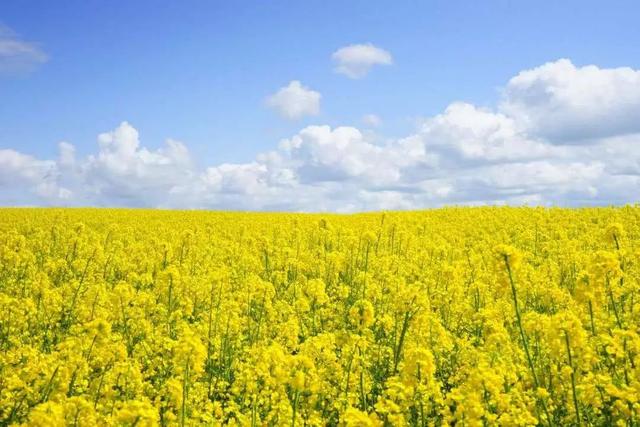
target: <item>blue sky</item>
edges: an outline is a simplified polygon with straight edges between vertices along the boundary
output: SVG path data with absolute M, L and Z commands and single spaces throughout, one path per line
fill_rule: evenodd
M 124 120 L 139 132 L 140 145 L 152 151 L 161 148 L 168 137 L 180 141 L 188 148 L 194 175 L 225 163 L 244 164 L 254 162 L 258 154 L 276 150 L 281 139 L 290 139 L 309 126 L 351 127 L 362 132 L 365 142 L 376 146 L 422 133 L 415 128 L 444 112 L 453 103 L 461 101 L 499 113 L 505 86 L 517 74 L 566 57 L 577 69 L 593 64 L 600 70 L 640 67 L 639 3 L 631 1 L 597 2 L 574 1 L 414 2 L 331 1 L 275 2 L 145 1 L 47 1 L 7 0 L 0 3 L 0 23 L 14 40 L 34 46 L 47 58 L 32 66 L 0 71 L 0 147 L 45 162 L 58 158 L 60 140 L 74 145 L 77 159 L 97 153 L 97 134 L 117 129 Z M 392 56 L 392 64 L 373 66 L 366 75 L 356 79 L 335 72 L 334 51 L 353 44 L 371 44 Z M 321 94 L 317 113 L 291 120 L 281 117 L 265 100 L 292 81 L 299 81 L 303 87 Z M 344 210 L 375 208 L 379 205 L 344 200 L 342 206 L 315 200 L 299 206 L 292 202 L 281 205 L 255 203 L 257 199 L 229 203 L 227 194 L 204 206 L 228 207 Z M 71 204 L 162 205 L 157 199 L 147 200 L 127 191 L 126 198 L 95 195 L 106 192 L 99 184 L 91 193 L 72 198 Z M 567 195 L 547 195 L 527 189 L 532 201 L 574 204 Z M 3 203 L 55 203 L 35 196 L 22 200 L 1 192 Z M 375 114 L 382 122 L 371 130 L 361 119 L 368 114 Z M 581 196 L 575 204 L 625 200 L 625 195 L 587 201 Z M 56 173 L 77 187 L 91 184 L 64 175 L 56 164 Z M 297 183 L 308 183 L 309 177 L 289 166 Z M 441 202 L 483 202 L 459 196 Z M 385 184 L 377 192 L 397 191 L 397 185 Z M 536 132 L 523 126 L 523 135 L 536 137 Z M 509 200 L 489 194 L 487 202 Z M 427 200 L 405 206 L 432 205 Z M 181 199 L 177 206 L 194 204 Z M 542 141 L 558 147 L 558 141 Z M 625 103 L 635 106 L 635 97 Z M 638 111 L 624 111 L 632 116 Z

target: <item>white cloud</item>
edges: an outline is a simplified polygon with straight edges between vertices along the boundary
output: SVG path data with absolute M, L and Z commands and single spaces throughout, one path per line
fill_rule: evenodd
M 59 152 L 58 165 L 62 167 L 75 167 L 75 147 L 71 144 L 63 141 L 58 144 Z
M 467 103 L 458 103 L 450 104 L 443 113 L 428 119 L 423 123 L 420 134 L 430 149 L 443 152 L 443 157 L 450 161 L 504 161 L 531 158 L 538 158 L 550 155 L 555 148 L 542 142 L 531 139 L 519 129 L 513 119 L 502 114 L 479 108 Z
M 299 172 L 303 180 L 316 181 L 339 181 L 353 177 L 375 174 L 376 164 L 379 160 L 380 148 L 367 143 L 358 129 L 351 127 L 339 127 L 333 130 L 328 126 L 311 126 L 303 129 L 300 133 L 289 139 L 281 141 L 280 146 L 289 156 L 294 166 Z
M 223 164 L 219 166 L 208 168 L 202 177 L 208 189 L 214 192 L 251 195 L 256 194 L 267 189 L 268 182 L 267 178 L 268 170 L 264 164 L 254 162 L 246 164 Z
M 23 154 L 11 149 L 0 149 L 0 193 L 3 204 L 13 205 L 30 204 L 32 200 L 40 200 L 46 203 L 56 203 L 68 199 L 71 195 L 70 190 L 59 185 L 59 172 L 57 162 L 48 160 L 39 160 L 31 156 Z
M 86 197 L 93 197 L 98 204 L 135 205 L 154 205 L 164 203 L 167 193 L 175 192 L 181 187 L 191 183 L 196 173 L 193 167 L 188 150 L 182 143 L 169 139 L 165 141 L 165 146 L 157 150 L 150 150 L 140 146 L 139 135 L 136 129 L 126 122 L 122 122 L 113 132 L 102 133 L 98 137 L 99 152 L 90 156 L 82 163 L 80 171 L 84 192 L 89 193 Z
M 391 65 L 393 61 L 391 54 L 387 51 L 370 44 L 354 44 L 343 47 L 339 49 L 332 54 L 332 59 L 336 64 L 335 71 L 348 77 L 354 79 L 358 79 L 366 76 L 372 67 L 376 65 Z
M 564 60 L 518 74 L 508 83 L 503 101 L 497 109 L 482 108 L 465 102 L 453 102 L 441 113 L 425 119 L 415 131 L 403 138 L 385 139 L 354 127 L 308 126 L 280 142 L 278 147 L 245 163 L 196 166 L 185 144 L 169 139 L 158 149 L 148 149 L 142 143 L 138 131 L 126 122 L 99 136 L 94 154 L 80 158 L 72 144 L 60 142 L 58 156 L 53 160 L 41 159 L 10 149 L 0 149 L 0 203 L 8 204 L 96 205 L 299 211 L 345 211 L 418 208 L 451 204 L 537 204 L 584 205 L 634 202 L 640 182 L 640 133 L 631 121 L 610 119 L 588 135 L 577 136 L 578 123 L 596 117 L 608 117 L 615 111 L 630 115 L 635 107 L 634 93 L 638 92 L 637 71 L 624 69 L 578 68 Z M 589 87 L 590 78 L 598 88 L 605 80 L 620 96 L 616 99 Z M 535 101 L 523 93 L 534 87 L 533 93 L 552 94 Z M 580 74 L 567 80 L 557 79 L 566 71 Z
M 533 69 L 523 71 L 509 81 L 505 89 L 501 110 L 510 116 L 532 135 L 543 137 L 552 143 L 578 143 L 610 136 L 640 132 L 640 70 L 634 70 L 629 67 L 605 69 L 593 65 L 577 67 L 565 58 Z
M 367 126 L 374 128 L 379 127 L 382 123 L 382 119 L 378 116 L 375 114 L 367 114 L 362 117 L 362 122 Z
M 296 120 L 306 116 L 319 115 L 320 107 L 321 94 L 302 85 L 300 81 L 294 80 L 284 87 L 280 89 L 274 94 L 268 97 L 266 101 L 267 105 L 277 111 L 283 117 L 290 120 Z
M 544 160 L 522 163 L 511 163 L 487 168 L 484 174 L 479 175 L 478 179 L 488 187 L 502 191 L 529 192 L 546 192 L 550 190 L 560 193 L 565 193 L 570 190 L 581 191 L 592 193 L 592 188 L 584 183 L 592 183 L 603 174 L 603 164 L 599 162 L 564 162 Z
M 4 26 L 0 25 L 0 72 L 10 72 L 8 73 L 29 71 L 48 60 L 48 55 L 36 44 L 22 40 L 19 36 L 10 29 Z

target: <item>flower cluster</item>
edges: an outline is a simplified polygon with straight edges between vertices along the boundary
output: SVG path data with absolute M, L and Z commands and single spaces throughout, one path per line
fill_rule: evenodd
M 364 426 L 409 425 L 639 425 L 640 421 L 640 208 L 634 207 L 571 210 L 534 208 L 451 208 L 422 212 L 393 212 L 350 215 L 265 214 L 73 209 L 2 209 L 0 217 L 0 425 L 66 426 L 325 425 Z

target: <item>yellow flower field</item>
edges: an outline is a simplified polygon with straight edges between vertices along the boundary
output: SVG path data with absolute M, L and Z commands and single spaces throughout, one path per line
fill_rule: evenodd
M 0 425 L 66 426 L 132 425 L 286 425 L 305 426 L 449 425 L 480 426 L 503 425 L 640 425 L 640 208 L 634 207 L 586 209 L 498 208 L 450 208 L 420 212 L 329 215 L 78 209 L 0 209 Z

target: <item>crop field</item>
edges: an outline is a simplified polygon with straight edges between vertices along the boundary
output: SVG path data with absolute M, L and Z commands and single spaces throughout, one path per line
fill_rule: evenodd
M 65 426 L 172 426 L 227 425 L 250 426 L 390 426 L 595 425 L 640 426 L 640 207 L 573 209 L 515 208 L 450 208 L 417 212 L 386 212 L 351 215 L 240 213 L 94 209 L 0 209 L 0 425 Z

